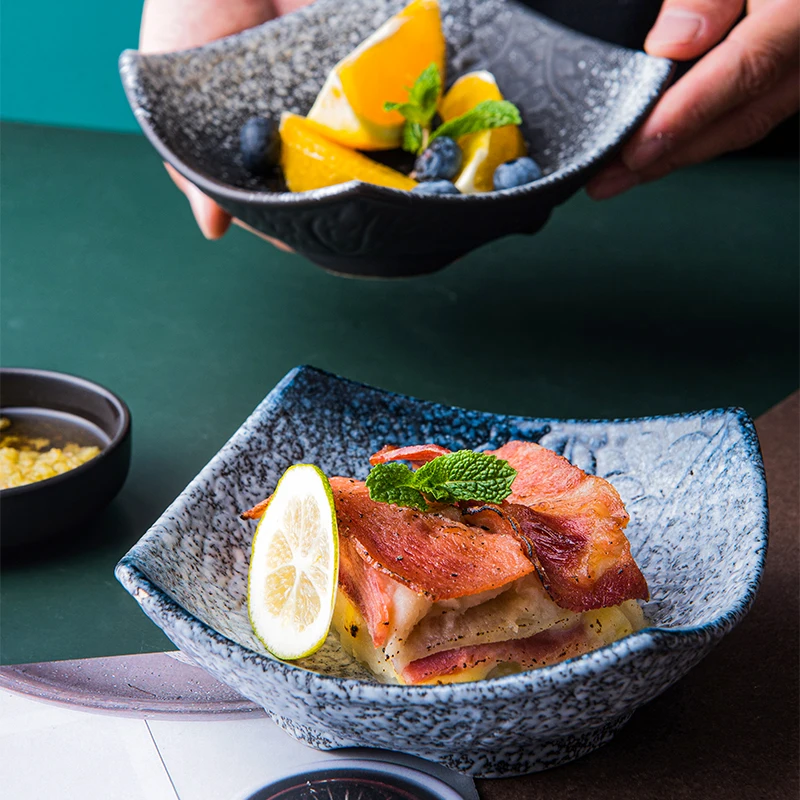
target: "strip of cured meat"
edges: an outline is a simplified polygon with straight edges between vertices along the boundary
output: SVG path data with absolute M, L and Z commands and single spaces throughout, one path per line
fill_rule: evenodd
M 543 581 L 556 602 L 563 607 L 578 611 L 614 605 L 628 599 L 648 599 L 649 594 L 646 582 L 631 554 L 629 541 L 623 532 L 630 518 L 616 489 L 605 479 L 588 474 L 557 454 L 536 444 L 512 441 L 492 453 L 505 460 L 518 472 L 507 501 L 524 537 L 531 542 L 543 572 Z
M 476 645 L 450 650 L 413 661 L 403 669 L 402 676 L 406 683 L 419 684 L 470 671 L 481 666 L 481 672 L 487 674 L 500 663 L 513 663 L 524 669 L 548 665 L 580 655 L 592 649 L 592 642 L 580 622 L 571 628 L 546 630 L 528 638 Z
M 449 449 L 433 444 L 415 445 L 403 447 L 395 447 L 391 445 L 387 445 L 370 457 L 370 464 L 374 466 L 378 464 L 387 463 L 391 461 L 408 461 L 414 464 L 424 464 L 439 456 L 451 453 Z
M 505 531 L 496 532 L 463 521 L 459 509 L 444 506 L 437 511 L 425 512 L 372 501 L 364 483 L 353 479 L 333 478 L 331 482 L 336 508 L 340 539 L 351 540 L 354 549 L 366 563 L 412 589 L 437 601 L 477 594 L 505 585 L 533 571 L 535 567 L 525 555 L 514 536 Z

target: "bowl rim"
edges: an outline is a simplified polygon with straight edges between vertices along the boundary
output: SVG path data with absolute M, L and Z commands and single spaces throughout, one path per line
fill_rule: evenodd
M 604 41 L 563 25 L 523 5 L 526 12 L 583 39 L 598 42 L 605 48 L 624 51 L 635 55 L 639 61 L 660 67 L 660 75 L 655 81 L 653 89 L 612 142 L 594 147 L 581 158 L 529 184 L 504 190 L 472 194 L 444 195 L 415 194 L 409 191 L 381 186 L 356 180 L 303 192 L 273 192 L 266 190 L 244 189 L 217 179 L 187 164 L 160 138 L 151 122 L 151 115 L 140 103 L 137 95 L 138 73 L 142 63 L 150 59 L 205 51 L 218 47 L 220 42 L 243 38 L 256 37 L 261 29 L 280 22 L 280 17 L 200 46 L 166 53 L 144 53 L 128 48 L 119 55 L 118 66 L 125 93 L 135 117 L 146 137 L 162 158 L 193 184 L 209 193 L 233 202 L 263 206 L 313 206 L 322 201 L 335 201 L 359 198 L 421 206 L 448 203 L 485 203 L 498 200 L 540 195 L 611 157 L 643 121 L 664 92 L 677 67 L 674 61 Z
M 119 423 L 108 444 L 102 448 L 99 454 L 88 461 L 61 474 L 20 486 L 0 489 L 0 497 L 4 500 L 26 494 L 80 477 L 103 463 L 125 440 L 129 436 L 131 427 L 131 415 L 128 406 L 118 395 L 99 383 L 70 373 L 34 368 L 10 368 L 2 367 L 0 371 L 0 385 L 5 377 L 12 375 L 26 377 L 42 378 L 63 384 L 68 384 L 79 387 L 103 398 L 110 402 L 119 413 Z M 44 405 L 34 407 L 46 409 L 51 407 Z M 4 408 L 0 404 L 0 412 Z
M 436 796 L 438 800 L 464 800 L 463 796 L 454 788 L 436 776 L 418 767 L 360 755 L 353 755 L 352 757 L 338 758 L 325 761 L 319 760 L 296 766 L 284 773 L 267 781 L 261 780 L 251 788 L 236 796 L 235 800 L 256 800 L 260 792 L 283 782 L 317 775 L 358 770 L 405 779 L 415 787 L 423 788 Z
M 601 648 L 555 664 L 491 679 L 487 682 L 495 694 L 511 697 L 517 694 L 522 686 L 528 687 L 546 680 L 554 684 L 573 682 L 577 673 L 585 676 L 594 671 L 603 672 L 626 657 L 657 649 L 662 642 L 665 650 L 717 641 L 741 621 L 752 606 L 763 576 L 768 542 L 768 512 L 766 478 L 756 428 L 750 415 L 741 407 L 728 407 L 669 414 L 603 419 L 554 418 L 523 418 L 538 423 L 616 424 L 691 418 L 710 415 L 727 416 L 737 423 L 745 449 L 743 459 L 754 467 L 754 500 L 759 501 L 760 525 L 752 530 L 753 542 L 757 547 L 758 558 L 741 591 L 731 606 L 718 617 L 698 625 L 685 625 L 668 628 L 649 626 Z M 266 672 L 274 670 L 286 675 L 305 673 L 310 681 L 319 681 L 349 692 L 353 701 L 374 702 L 376 691 L 389 700 L 403 696 L 422 699 L 433 693 L 438 700 L 464 699 L 486 684 L 487 680 L 461 683 L 412 685 L 387 684 L 372 680 L 345 678 L 312 670 L 248 648 L 219 632 L 184 608 L 163 589 L 150 580 L 138 564 L 135 555 L 138 543 L 119 562 L 115 569 L 116 577 L 141 605 L 155 601 L 165 612 L 197 630 L 208 640 L 242 654 L 243 660 L 254 661 Z M 306 373 L 416 402 L 430 402 L 341 377 L 309 365 L 291 369 L 262 402 L 272 399 L 275 403 L 300 374 Z M 189 485 L 212 464 L 229 444 L 229 440 Z M 430 403 L 445 408 L 468 411 L 458 406 Z M 510 415 L 481 412 L 500 418 Z

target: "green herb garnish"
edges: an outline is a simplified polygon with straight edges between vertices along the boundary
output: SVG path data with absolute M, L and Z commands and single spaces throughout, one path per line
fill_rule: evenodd
M 465 114 L 447 121 L 431 132 L 431 125 L 442 90 L 441 76 L 437 65 L 433 63 L 426 68 L 408 91 L 408 100 L 404 102 L 384 102 L 384 111 L 398 111 L 406 120 L 403 131 L 402 147 L 405 151 L 418 155 L 425 150 L 430 142 L 439 136 L 455 138 L 485 130 L 512 125 L 521 125 L 521 116 L 516 106 L 508 101 L 487 100 L 480 103 Z
M 452 119 L 438 127 L 431 137 L 431 141 L 440 135 L 455 138 L 489 129 L 521 124 L 521 116 L 516 106 L 509 101 L 486 100 L 479 103 L 472 109 L 460 116 Z
M 397 462 L 375 465 L 368 474 L 366 484 L 372 500 L 427 511 L 429 501 L 452 503 L 459 501 L 478 501 L 500 503 L 511 494 L 511 485 L 518 472 L 506 462 L 493 455 L 466 450 L 461 450 L 435 458 L 415 471 L 405 465 Z

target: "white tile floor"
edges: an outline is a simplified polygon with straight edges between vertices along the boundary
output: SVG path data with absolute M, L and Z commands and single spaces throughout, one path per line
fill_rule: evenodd
M 310 763 L 354 756 L 353 750 L 325 753 L 313 750 L 292 739 L 266 718 L 203 722 L 197 721 L 142 720 L 91 713 L 40 702 L 0 689 L 0 796 L 5 800 L 26 800 L 52 797 L 61 800 L 129 800 L 136 797 L 151 800 L 238 800 L 247 792 Z M 425 769 L 453 786 L 467 800 L 479 800 L 472 780 L 431 764 Z M 408 757 L 391 756 L 391 760 L 409 766 L 420 766 Z M 359 758 L 368 754 L 358 751 Z
M 177 796 L 145 721 L 91 714 L 36 702 L 3 690 L 0 694 L 0 792 L 6 800 L 29 800 L 33 798 L 128 800 L 132 798 L 148 798 L 152 800 L 176 800 Z

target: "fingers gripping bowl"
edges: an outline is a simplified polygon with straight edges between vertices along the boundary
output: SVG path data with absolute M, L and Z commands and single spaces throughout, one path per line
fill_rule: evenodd
M 446 71 L 448 84 L 469 71 L 486 70 L 496 76 L 505 96 L 521 111 L 523 135 L 545 174 L 536 184 L 477 196 L 440 196 L 420 195 L 354 181 L 298 194 L 284 193 L 248 172 L 239 154 L 239 133 L 245 121 L 257 114 L 278 118 L 284 111 L 306 115 L 334 65 L 406 4 L 403 0 L 318 0 L 307 8 L 203 47 L 172 54 L 146 55 L 126 50 L 119 63 L 127 96 L 142 128 L 163 158 L 224 208 L 259 232 L 280 239 L 321 266 L 343 273 L 389 277 L 431 272 L 489 241 L 512 233 L 534 233 L 544 225 L 554 207 L 572 195 L 612 156 L 648 112 L 671 76 L 670 62 L 591 39 L 549 21 L 512 0 L 441 0 L 441 18 L 447 46 Z
M 570 761 L 605 743 L 639 706 L 661 693 L 697 663 L 746 613 L 758 588 L 766 546 L 766 494 L 758 445 L 751 421 L 741 410 L 719 410 L 669 417 L 587 422 L 510 417 L 437 405 L 373 389 L 304 367 L 289 374 L 116 568 L 118 577 L 147 613 L 179 647 L 213 675 L 261 705 L 287 732 L 317 748 L 373 745 L 431 758 L 458 770 L 487 777 L 527 773 Z M 298 462 L 315 463 L 326 473 L 364 476 L 366 457 L 385 442 L 437 441 L 449 448 L 490 449 L 514 438 L 536 442 L 563 455 L 589 473 L 610 479 L 619 492 L 632 518 L 626 530 L 633 553 L 650 586 L 651 600 L 643 607 L 650 626 L 590 654 L 541 669 L 478 682 L 439 686 L 386 686 L 364 672 L 331 641 L 310 658 L 290 664 L 271 658 L 253 633 L 247 613 L 248 557 L 253 529 L 237 516 L 272 491 L 285 468 Z

